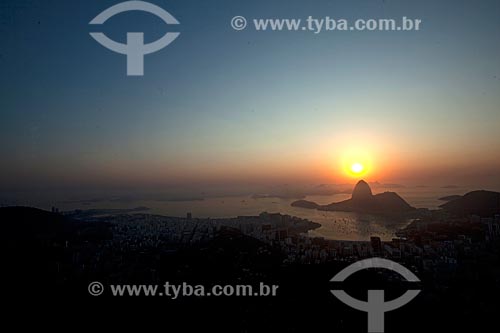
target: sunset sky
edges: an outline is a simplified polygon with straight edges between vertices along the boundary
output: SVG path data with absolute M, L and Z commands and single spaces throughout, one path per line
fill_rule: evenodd
M 145 58 L 145 77 L 125 76 L 126 57 L 105 49 L 91 38 L 88 22 L 103 10 L 121 1 L 51 1 L 3 0 L 0 6 L 0 155 L 0 191 L 28 191 L 33 188 L 100 188 L 211 184 L 349 183 L 358 180 L 345 170 L 353 163 L 362 163 L 367 170 L 363 177 L 370 181 L 412 184 L 470 184 L 480 186 L 500 186 L 500 1 L 400 1 L 302 1 L 151 1 L 166 9 L 179 20 L 181 36 L 166 48 Z M 235 14 L 251 18 L 300 18 L 329 16 L 339 18 L 417 18 L 422 20 L 422 30 L 409 32 L 278 32 L 234 31 L 229 24 Z M 144 31 L 147 41 L 155 40 L 171 29 L 151 13 L 121 13 L 101 27 L 110 38 L 123 41 L 128 31 Z

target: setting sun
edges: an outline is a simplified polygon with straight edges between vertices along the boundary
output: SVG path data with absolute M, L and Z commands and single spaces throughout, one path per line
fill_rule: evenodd
M 351 162 L 346 164 L 345 166 L 345 170 L 347 174 L 351 177 L 355 177 L 356 178 L 361 177 L 366 175 L 368 171 L 367 164 L 367 162 L 362 163 L 362 162 L 357 161 L 353 161 Z
M 373 162 L 372 154 L 367 152 L 373 150 L 372 147 L 358 147 L 348 146 L 336 157 L 338 164 L 339 169 L 343 174 L 346 180 L 354 178 L 358 179 L 361 177 L 365 177 L 373 174 Z
M 359 174 L 363 172 L 364 168 L 362 164 L 358 163 L 353 163 L 351 167 L 351 171 L 355 174 Z

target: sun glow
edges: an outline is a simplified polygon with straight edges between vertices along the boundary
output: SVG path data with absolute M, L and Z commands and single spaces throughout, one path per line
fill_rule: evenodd
M 344 169 L 349 176 L 352 177 L 356 178 L 361 177 L 366 175 L 368 171 L 368 168 L 366 167 L 367 163 L 365 161 L 364 163 L 358 162 L 353 162 L 346 163 Z
M 352 163 L 351 169 L 352 173 L 357 174 L 359 174 L 363 172 L 364 168 L 364 166 L 362 164 L 358 163 L 354 163 L 353 165 Z
M 368 174 L 372 172 L 373 166 L 372 168 L 371 156 L 367 153 L 358 149 L 350 149 L 345 151 L 340 158 L 341 168 L 346 176 L 350 178 L 358 178 L 367 176 Z
M 338 133 L 324 146 L 329 152 L 329 167 L 328 172 L 335 181 L 350 183 L 363 179 L 369 181 L 385 179 L 387 170 L 391 170 L 395 165 L 393 157 L 395 155 L 391 143 L 384 139 L 383 134 L 377 133 L 371 133 L 367 130 L 351 129 L 342 133 Z

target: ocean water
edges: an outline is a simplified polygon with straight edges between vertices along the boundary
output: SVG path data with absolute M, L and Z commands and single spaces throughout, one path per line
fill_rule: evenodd
M 57 203 L 57 207 L 63 211 L 77 209 L 90 209 L 129 208 L 143 206 L 151 209 L 147 213 L 171 216 L 185 216 L 189 212 L 196 218 L 225 218 L 246 215 L 257 215 L 262 212 L 281 213 L 308 219 L 321 224 L 321 228 L 308 232 L 312 236 L 323 237 L 327 239 L 348 240 L 368 240 L 372 236 L 378 236 L 385 240 L 389 240 L 395 236 L 395 232 L 412 221 L 406 220 L 392 220 L 378 216 L 345 212 L 328 212 L 292 207 L 291 203 L 297 199 L 281 198 L 254 198 L 250 196 L 234 196 L 232 197 L 220 197 L 206 198 L 202 200 L 182 201 L 136 200 L 121 201 L 117 200 L 102 200 L 87 202 L 74 202 L 62 201 Z M 467 188 L 423 188 L 373 189 L 374 194 L 389 190 L 395 191 L 412 205 L 418 208 L 436 209 L 442 202 L 439 198 L 447 195 L 464 194 L 470 190 Z M 308 196 L 304 199 L 323 204 L 340 201 L 350 198 L 350 194 L 338 194 L 334 195 L 320 195 Z

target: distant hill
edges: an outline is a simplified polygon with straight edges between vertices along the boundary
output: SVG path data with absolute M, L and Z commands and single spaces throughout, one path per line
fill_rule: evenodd
M 294 202 L 291 205 L 295 207 L 298 207 L 310 209 L 318 209 L 322 207 L 322 206 L 314 202 L 305 200 L 298 200 Z
M 473 191 L 466 194 L 462 197 L 460 197 L 441 205 L 440 207 L 454 215 L 460 216 L 477 215 L 484 217 L 490 217 L 500 213 L 500 193 L 490 191 L 480 190 L 478 191 Z
M 34 240 L 40 241 L 49 240 L 53 241 L 72 240 L 79 239 L 77 240 L 99 239 L 109 237 L 109 233 L 106 225 L 102 223 L 82 222 L 74 220 L 63 215 L 29 207 L 2 207 L 0 210 L 0 225 L 2 229 L 2 233 L 0 233 L 0 241 L 12 244 L 20 241 L 27 242 Z
M 413 211 L 416 209 L 411 206 L 395 192 L 386 192 L 374 195 L 373 196 L 370 186 L 364 181 L 362 180 L 358 182 L 353 191 L 351 199 L 336 203 L 332 203 L 327 205 L 319 205 L 311 201 L 301 200 L 293 202 L 292 206 L 297 207 L 322 210 L 327 211 L 342 211 L 377 214 L 399 214 Z
M 66 236 L 72 233 L 75 226 L 75 221 L 66 218 L 62 215 L 34 208 L 26 207 L 2 207 L 0 210 L 1 227 L 3 231 L 0 235 L 0 240 L 10 240 L 10 241 L 22 239 L 26 240 L 36 238 L 56 238 L 59 236 Z
M 462 197 L 461 195 L 448 195 L 450 196 L 445 196 L 438 199 L 438 200 L 443 201 L 447 201 L 447 202 L 458 199 Z

